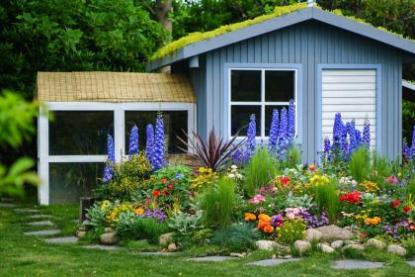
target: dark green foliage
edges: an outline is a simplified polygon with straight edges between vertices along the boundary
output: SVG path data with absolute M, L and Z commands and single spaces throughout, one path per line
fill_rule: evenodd
M 293 145 L 288 149 L 287 158 L 285 166 L 289 168 L 294 168 L 298 165 L 301 164 L 301 151 L 297 145 Z
M 413 201 L 414 198 L 415 200 L 415 177 L 412 177 L 412 178 L 408 180 L 408 182 L 406 186 L 406 194 L 407 196 L 411 196 Z
M 349 166 L 349 171 L 351 175 L 356 181 L 361 182 L 367 179 L 371 171 L 371 169 L 370 154 L 368 149 L 364 147 L 361 147 L 352 153 L 348 166 Z
M 260 147 L 255 153 L 250 160 L 248 164 L 245 169 L 245 180 L 243 185 L 245 192 L 249 195 L 254 195 L 258 189 L 262 186 L 267 185 L 277 175 L 278 169 L 278 163 L 276 159 L 269 152 L 266 147 Z
M 320 184 L 315 186 L 314 191 L 314 197 L 320 212 L 326 211 L 329 217 L 330 223 L 335 223 L 337 214 L 339 211 L 340 206 L 339 197 L 337 190 L 336 185 L 332 183 L 327 184 Z
M 373 155 L 373 169 L 379 177 L 383 179 L 385 177 L 392 175 L 393 172 L 391 164 L 388 160 L 387 158 L 381 157 L 375 153 Z
M 215 231 L 210 243 L 222 246 L 226 248 L 231 252 L 244 252 L 254 248 L 256 239 L 259 237 L 259 233 L 251 225 L 244 223 L 236 223 L 225 229 Z
M 199 196 L 199 205 L 202 211 L 203 211 L 202 218 L 206 226 L 221 228 L 227 228 L 231 223 L 232 216 L 236 203 L 235 185 L 233 181 L 225 177 L 221 177 L 215 185 L 211 187 Z

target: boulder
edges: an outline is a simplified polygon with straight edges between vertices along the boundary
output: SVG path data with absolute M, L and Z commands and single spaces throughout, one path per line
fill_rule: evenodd
M 261 250 L 272 251 L 280 246 L 279 245 L 279 244 L 273 241 L 269 240 L 257 240 L 255 244 L 257 248 Z
M 352 238 L 354 234 L 350 231 L 346 229 L 339 227 L 335 225 L 329 225 L 327 226 L 323 226 L 315 229 L 318 231 L 322 234 L 321 240 L 324 241 L 344 240 L 348 240 Z
M 294 244 L 294 248 L 297 250 L 300 255 L 304 254 L 306 252 L 311 249 L 311 243 L 307 241 L 301 240 L 296 240 Z
M 324 253 L 331 253 L 335 252 L 335 249 L 333 248 L 327 244 L 323 243 L 319 243 L 318 245 L 317 243 L 317 247 Z
M 159 244 L 163 246 L 167 246 L 168 245 L 172 242 L 173 242 L 173 239 L 174 233 L 172 232 L 168 233 L 167 233 L 160 235 L 159 240 Z
M 76 235 L 79 239 L 81 239 L 85 237 L 86 235 L 86 231 L 84 230 L 77 230 Z
M 392 244 L 388 246 L 387 251 L 390 253 L 400 256 L 405 256 L 407 252 L 405 248 L 399 245 L 395 244 Z
M 366 243 L 366 246 L 369 247 L 375 248 L 378 249 L 384 249 L 386 247 L 386 243 L 383 242 L 383 241 L 373 238 L 369 239 Z
M 175 243 L 171 243 L 167 246 L 169 247 L 167 248 L 169 252 L 174 252 L 178 250 L 176 249 L 178 249 L 176 244 Z
M 118 237 L 116 232 L 112 231 L 113 232 L 109 232 L 103 233 L 100 237 L 100 242 L 105 245 L 112 245 L 116 244 L 119 240 L 119 237 Z
M 305 240 L 310 241 L 308 242 L 315 241 L 320 241 L 320 240 L 322 237 L 322 233 L 312 228 L 310 228 L 306 230 Z
M 333 241 L 331 244 L 331 247 L 335 249 L 341 248 L 344 244 L 344 241 L 342 240 L 335 240 L 337 241 Z

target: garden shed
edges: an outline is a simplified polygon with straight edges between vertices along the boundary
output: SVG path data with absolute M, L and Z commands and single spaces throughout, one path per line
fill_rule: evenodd
M 129 132 L 133 125 L 138 125 L 140 137 L 139 141 L 140 149 L 144 148 L 145 127 L 149 123 L 154 123 L 157 113 L 161 111 L 164 117 L 168 152 L 173 153 L 179 153 L 177 135 L 182 135 L 181 130 L 191 132 L 195 129 L 196 99 L 190 83 L 185 76 L 177 74 L 149 73 L 82 72 L 39 72 L 37 78 L 37 98 L 44 103 L 47 109 L 53 112 L 53 116 L 49 122 L 47 115 L 43 114 L 39 117 L 38 126 L 38 171 L 43 183 L 39 188 L 39 203 L 44 204 L 70 202 L 77 202 L 80 196 L 85 196 L 102 176 L 104 166 L 107 159 L 107 134 L 114 136 L 115 159 L 117 163 L 126 157 Z

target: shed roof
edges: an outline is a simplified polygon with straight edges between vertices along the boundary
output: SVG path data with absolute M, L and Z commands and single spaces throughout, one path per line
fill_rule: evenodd
M 83 102 L 87 101 L 108 102 L 177 102 L 192 103 L 196 101 L 194 92 L 190 83 L 186 76 L 177 74 L 159 73 L 132 73 L 110 72 L 38 72 L 37 79 L 37 98 L 42 101 L 49 102 Z
M 148 64 L 147 69 L 154 70 L 167 65 L 232 44 L 277 30 L 310 20 L 315 20 L 383 43 L 411 54 L 415 54 L 415 42 L 381 28 L 377 28 L 361 20 L 355 18 L 343 16 L 341 13 L 325 11 L 320 8 L 312 7 L 307 7 L 301 4 L 297 4 L 290 9 L 282 10 L 273 14 L 259 17 L 260 20 L 255 19 L 245 24 L 238 23 L 227 26 L 221 27 L 215 30 L 204 33 L 190 34 L 189 37 L 194 36 L 194 42 L 185 37 L 173 42 L 159 50 L 154 57 L 155 59 Z

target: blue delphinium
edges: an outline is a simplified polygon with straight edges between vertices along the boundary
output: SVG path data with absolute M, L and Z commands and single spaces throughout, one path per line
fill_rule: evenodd
M 288 133 L 288 117 L 287 110 L 288 109 L 284 108 L 281 110 L 280 119 L 280 128 L 278 142 L 278 158 L 280 159 L 284 159 L 291 140 L 291 139 Z
M 326 161 L 329 161 L 330 159 L 331 143 L 329 138 L 327 136 L 324 140 L 324 147 L 323 156 Z
M 103 182 L 107 183 L 108 182 L 112 179 L 113 175 L 113 169 L 112 167 L 115 162 L 115 158 L 114 141 L 111 135 L 108 135 L 107 138 L 107 151 L 108 159 L 104 169 L 103 180 Z
M 294 137 L 295 135 L 295 112 L 296 114 L 294 100 L 290 100 L 289 104 L 288 113 L 288 127 L 287 134 L 288 132 L 288 137 L 291 141 Z
M 336 148 L 339 147 L 340 149 L 340 146 L 344 130 L 344 125 L 340 113 L 336 113 L 335 116 L 334 124 L 333 129 L 333 144 Z
M 163 167 L 165 163 L 164 156 L 164 123 L 162 115 L 158 115 L 156 120 L 155 135 L 155 139 L 154 144 L 152 166 L 153 164 L 153 170 L 157 170 Z
M 347 128 L 349 136 L 350 141 L 349 154 L 350 155 L 352 154 L 354 150 L 355 150 L 359 147 L 357 139 L 357 133 L 355 127 L 355 121 L 353 120 L 349 123 L 347 123 L 348 128 Z
M 411 158 L 411 151 L 410 147 L 406 141 L 404 141 L 403 144 L 403 155 L 406 160 L 410 160 Z
M 148 124 L 146 127 L 146 147 L 145 152 L 147 160 L 152 164 L 153 164 L 153 160 L 154 144 L 154 129 L 152 124 Z
M 412 140 L 410 150 L 410 157 L 412 160 L 415 156 L 415 126 L 413 127 Z
M 277 109 L 275 109 L 274 111 L 273 109 L 271 124 L 269 138 L 269 146 L 271 150 L 276 150 L 277 145 L 278 141 L 279 131 L 279 113 Z
M 256 123 L 255 114 L 252 114 L 250 117 L 250 121 L 248 126 L 247 135 L 247 146 L 245 155 L 247 158 L 248 159 L 252 156 L 255 151 L 256 147 Z
M 371 146 L 370 145 L 370 124 L 368 120 L 366 120 L 364 124 L 363 133 L 362 144 L 367 147 Z
M 139 131 L 137 126 L 135 124 L 131 129 L 130 133 L 129 142 L 129 155 L 135 155 L 139 153 Z

